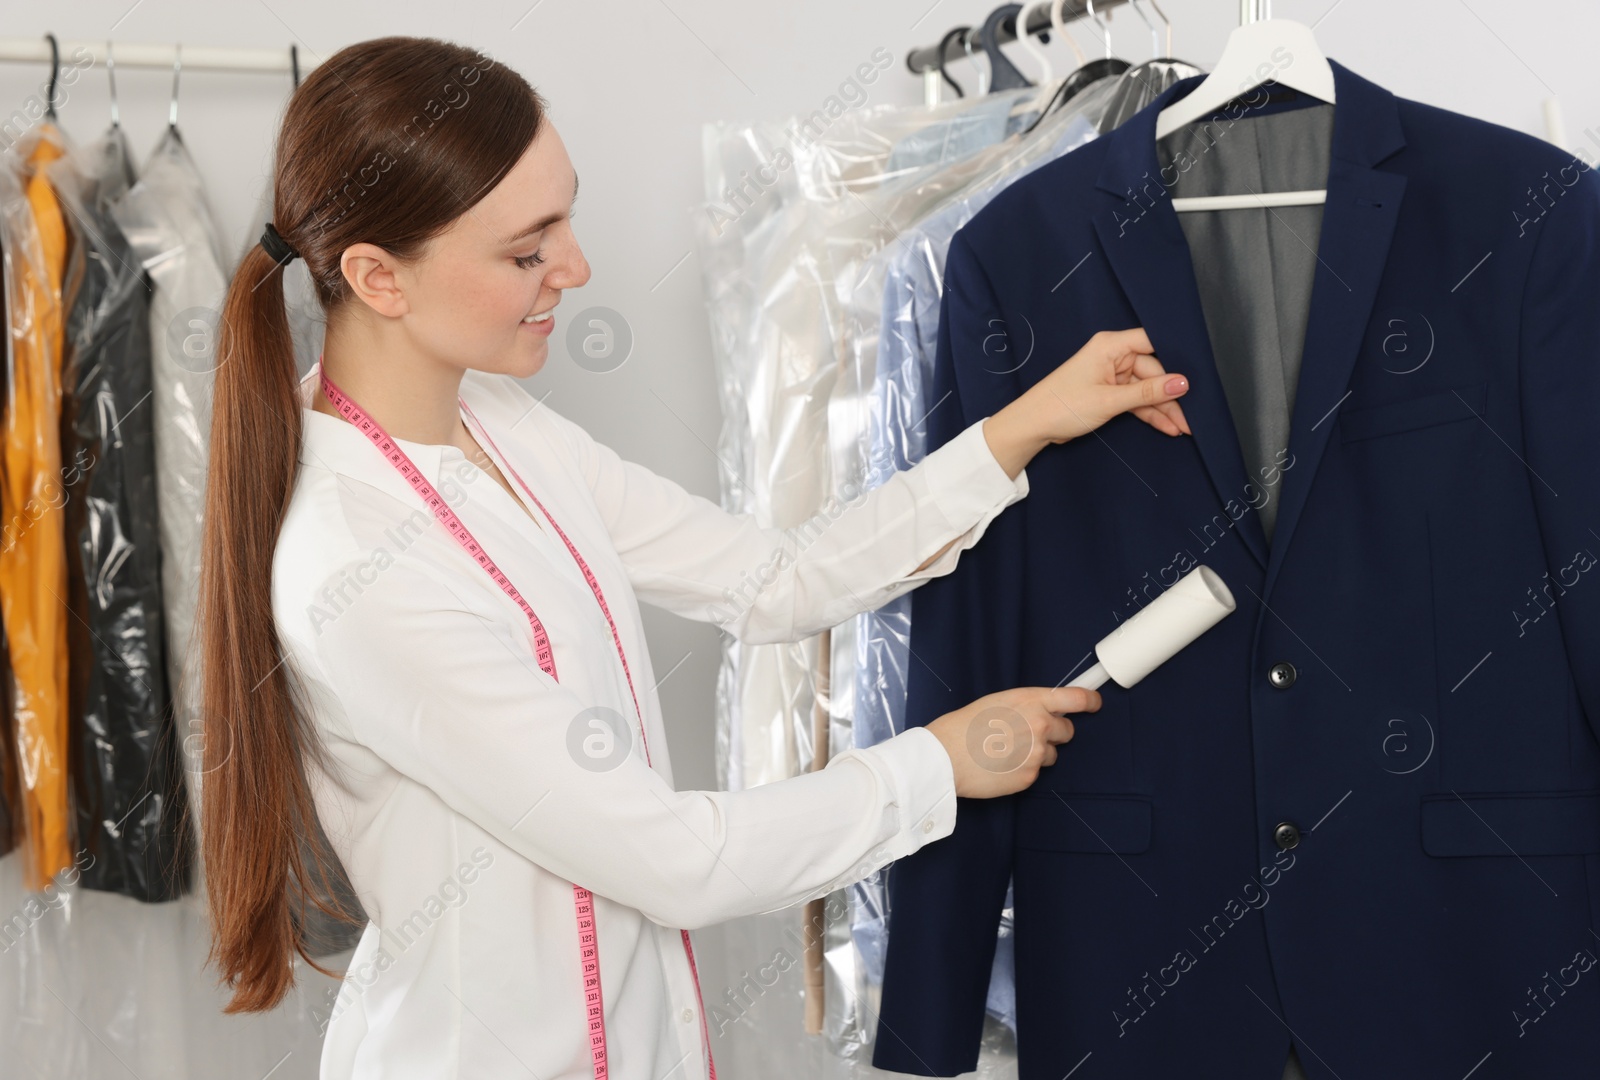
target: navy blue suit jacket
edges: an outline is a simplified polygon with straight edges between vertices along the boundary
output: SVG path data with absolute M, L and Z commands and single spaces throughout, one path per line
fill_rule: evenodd
M 936 446 L 1013 399 L 1100 330 L 1144 326 L 1165 366 L 1192 381 L 1182 404 L 1195 436 L 1170 438 L 1129 415 L 1033 459 L 1030 496 L 998 519 L 952 574 L 914 593 L 908 723 L 924 723 L 993 690 L 1060 683 L 1090 664 L 1093 644 L 1199 562 L 1216 569 L 1237 596 L 1238 610 L 1130 691 L 1107 683 L 1101 712 L 1076 718 L 1076 736 L 1029 790 L 1008 799 L 961 801 L 954 834 L 891 867 L 891 938 L 874 1063 L 901 1072 L 949 1076 L 975 1067 L 999 909 L 1013 879 L 1021 1078 L 1279 1078 L 1292 1037 L 1310 1078 L 1593 1076 L 1600 1063 L 1600 452 L 1600 181 L 1581 160 L 1526 135 L 1403 99 L 1335 64 L 1337 103 L 1312 305 L 1289 445 L 1264 475 L 1248 477 L 1210 347 L 1189 251 L 1156 159 L 1155 114 L 1199 81 L 1182 81 L 1121 128 L 1014 183 L 955 237 L 949 254 L 929 446 Z M 1256 512 L 1264 498 L 1281 499 L 1270 551 Z M 1301 835 L 1287 851 L 1274 839 L 1285 822 Z M 1281 688 L 1267 674 L 1286 662 L 1297 676 Z

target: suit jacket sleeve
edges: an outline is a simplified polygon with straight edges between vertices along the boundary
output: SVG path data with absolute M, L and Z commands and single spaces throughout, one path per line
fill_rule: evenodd
M 1014 801 L 1009 797 L 989 800 L 958 799 L 954 834 L 894 863 L 888 875 L 889 937 L 881 1011 L 873 1062 L 879 1068 L 930 1076 L 953 1076 L 976 1068 L 999 919 L 1010 876 Z M 922 725 L 983 695 L 1015 685 L 1023 598 L 1021 547 L 1024 504 L 997 519 L 982 542 L 967 552 L 950 575 L 927 583 L 913 595 L 906 726 Z M 998 335 L 1000 309 L 986 275 L 958 232 L 948 258 L 933 385 L 925 400 L 935 403 L 927 419 L 929 448 L 936 448 L 958 435 L 973 416 L 987 415 L 1015 395 L 1013 378 L 994 374 L 1017 365 Z
M 1555 604 L 1577 693 L 1592 732 L 1600 738 L 1600 588 L 1600 536 L 1600 447 L 1594 439 L 1594 408 L 1600 400 L 1600 175 L 1576 159 L 1559 173 L 1567 193 L 1541 224 L 1523 298 L 1520 352 L 1521 407 L 1525 457 L 1548 564 L 1549 578 L 1561 591 Z

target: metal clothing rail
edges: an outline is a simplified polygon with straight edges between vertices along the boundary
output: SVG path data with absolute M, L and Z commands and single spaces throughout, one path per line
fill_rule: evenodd
M 911 49 L 906 61 L 908 67 L 913 73 L 920 74 L 938 70 L 940 66 L 940 43 Z M 1034 8 L 1028 19 L 1026 33 L 1035 34 L 1054 29 L 1046 8 Z M 1088 17 L 1089 13 L 1085 0 L 1065 0 L 1062 9 L 1062 19 L 1067 22 Z M 947 37 L 943 42 L 944 62 L 948 64 L 967 56 L 967 50 L 960 39 Z M 1011 43 L 1017 39 L 1013 19 L 998 28 L 995 34 L 995 45 Z M 1094 0 L 1094 12 L 1097 16 L 1112 9 L 1127 4 L 1129 0 Z
M 291 46 L 273 49 L 224 47 L 182 44 L 151 44 L 111 41 L 112 58 L 116 68 L 157 68 L 171 71 L 176 65 L 186 72 L 195 70 L 292 75 L 295 59 L 291 55 Z M 52 56 L 49 40 L 41 36 L 36 38 L 0 37 L 0 61 L 40 64 L 48 71 Z M 97 66 L 106 64 L 107 40 L 58 40 L 59 58 L 63 66 L 73 63 L 75 58 L 87 54 Z M 297 48 L 298 67 L 302 76 L 317 64 L 305 48 Z

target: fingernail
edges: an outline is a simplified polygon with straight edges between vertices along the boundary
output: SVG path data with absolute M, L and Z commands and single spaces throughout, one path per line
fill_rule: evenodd
M 1181 376 L 1172 376 L 1166 381 L 1164 389 L 1168 395 L 1175 395 L 1184 391 L 1187 386 L 1187 380 Z

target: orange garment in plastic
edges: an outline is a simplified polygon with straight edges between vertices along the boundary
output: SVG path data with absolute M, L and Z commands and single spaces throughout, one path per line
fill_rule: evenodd
M 68 797 L 66 577 L 60 442 L 60 383 L 64 324 L 61 293 L 67 238 L 61 206 L 40 167 L 62 155 L 58 134 L 47 125 L 28 155 L 26 190 L 39 241 L 37 253 L 12 251 L 15 310 L 9 311 L 13 351 L 13 393 L 5 414 L 3 472 L 6 536 L 0 547 L 0 600 L 13 676 L 14 733 L 17 748 L 26 888 L 38 891 L 72 862 Z

